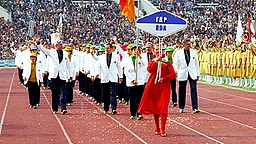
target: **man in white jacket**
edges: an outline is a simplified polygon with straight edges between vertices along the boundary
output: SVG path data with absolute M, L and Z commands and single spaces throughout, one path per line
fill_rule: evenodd
M 111 103 L 112 113 L 113 115 L 117 114 L 116 108 L 117 106 L 117 102 L 116 98 L 117 92 L 117 86 L 118 80 L 120 84 L 121 81 L 122 83 L 123 74 L 122 76 L 122 71 L 120 63 L 120 56 L 111 50 L 111 47 L 113 50 L 113 44 L 109 43 L 105 45 L 105 48 L 106 54 L 104 54 L 100 57 L 99 58 L 99 63 L 98 63 L 96 72 L 100 73 L 102 86 L 103 88 L 103 95 L 104 109 L 104 113 L 107 114 L 107 111 L 108 113 L 110 103 Z M 98 75 L 100 74 L 96 74 L 94 75 Z
M 61 114 L 63 115 L 67 113 L 66 106 L 66 81 L 71 80 L 72 80 L 72 75 L 71 77 L 72 72 L 72 68 L 71 68 L 68 56 L 68 53 L 62 49 L 62 42 L 61 40 L 57 38 L 58 39 L 54 42 L 55 48 L 56 49 L 53 49 L 49 50 L 43 47 L 40 43 L 40 36 L 36 35 L 35 34 L 35 38 L 39 49 L 40 50 L 44 53 L 51 58 L 51 67 L 49 70 L 49 79 L 51 79 L 52 95 L 52 110 L 55 115 L 58 111 L 58 107 L 60 104 L 61 108 Z
M 145 76 L 145 81 L 144 79 L 145 83 L 147 83 L 149 76 L 149 71 L 148 73 L 147 68 L 149 61 L 153 59 L 154 55 L 153 51 L 154 47 L 153 43 L 149 42 L 147 42 L 146 46 L 146 50 L 147 52 L 142 54 L 141 57 L 142 55 L 143 62 L 145 62 L 144 66 Z
M 23 75 L 24 83 L 27 84 L 28 88 L 29 96 L 29 106 L 32 108 L 36 109 L 39 102 L 40 94 L 40 82 L 42 82 L 42 74 L 40 68 L 41 70 L 41 63 L 37 62 L 37 54 L 35 53 L 31 53 L 30 56 L 30 61 L 25 63 L 24 64 L 24 68 Z
M 126 65 L 125 69 L 126 81 L 126 85 L 130 91 L 130 111 L 131 115 L 130 119 L 134 119 L 137 117 L 138 120 L 140 120 L 143 118 L 142 114 L 138 113 L 138 107 L 140 103 L 143 93 L 145 86 L 144 84 L 145 80 L 145 73 L 144 66 L 142 60 L 143 60 L 139 52 L 136 47 L 133 47 L 132 49 L 133 53 L 129 58 L 125 59 L 125 65 Z
M 192 114 L 197 113 L 199 112 L 198 107 L 197 88 L 197 82 L 199 78 L 200 74 L 199 69 L 199 64 L 197 55 L 195 50 L 194 49 L 190 49 L 191 45 L 190 39 L 185 39 L 183 43 L 183 49 L 177 51 L 174 57 L 173 62 L 174 60 L 173 65 L 174 69 L 177 74 L 177 79 L 179 82 L 179 104 L 180 112 L 182 113 L 184 112 L 186 96 L 186 85 L 188 80 L 190 84 L 191 93 L 192 109 Z

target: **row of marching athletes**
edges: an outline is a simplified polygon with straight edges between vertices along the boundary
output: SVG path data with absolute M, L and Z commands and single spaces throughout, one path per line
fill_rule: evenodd
M 23 78 L 25 87 L 28 88 L 29 96 L 29 104 L 31 108 L 37 108 L 40 104 L 40 87 L 43 83 L 43 77 L 45 77 L 47 72 L 49 74 L 48 77 L 51 82 L 52 98 L 52 107 L 53 113 L 57 113 L 59 105 L 61 108 L 61 114 L 67 114 L 66 106 L 67 102 L 71 102 L 73 100 L 72 96 L 73 96 L 73 88 L 72 84 L 76 74 L 76 65 L 75 58 L 71 58 L 71 47 L 66 47 L 66 51 L 62 50 L 62 44 L 60 40 L 57 40 L 54 45 L 54 49 L 47 49 L 45 45 L 41 45 L 39 36 L 36 36 L 37 44 L 31 41 L 28 45 L 24 50 L 20 51 L 16 51 L 16 63 L 18 68 L 22 69 L 21 74 L 20 74 Z
M 117 102 L 116 95 L 122 100 L 122 96 L 118 92 L 125 88 L 129 90 L 128 98 L 125 98 L 126 102 L 130 101 L 131 120 L 132 119 L 136 118 L 141 119 L 143 118 L 141 114 L 137 113 L 138 106 L 144 90 L 144 86 L 147 79 L 143 73 L 146 73 L 147 78 L 149 74 L 146 70 L 147 64 L 150 59 L 144 60 L 138 51 L 135 50 L 135 46 L 128 47 L 128 53 L 124 52 L 120 47 L 115 45 L 115 42 L 105 44 L 105 51 L 103 47 L 101 47 L 96 54 L 94 48 L 91 44 L 82 44 L 82 51 L 80 51 L 78 55 L 79 62 L 79 90 L 80 94 L 85 95 L 96 101 L 100 106 L 101 102 L 104 106 L 104 113 L 108 113 L 110 105 L 112 109 L 111 113 L 115 115 L 117 112 Z M 135 54 L 139 54 L 139 58 L 137 61 Z M 137 74 L 136 76 L 135 69 L 137 69 Z M 122 86 L 120 86 L 124 82 L 126 83 Z M 135 60 L 136 62 L 139 65 L 135 65 Z M 117 50 L 115 49 L 117 46 Z
M 30 44 L 24 46 L 20 48 L 16 51 L 12 50 L 15 54 L 15 63 L 18 69 L 19 83 L 23 85 L 27 90 L 28 88 L 29 96 L 29 105 L 31 108 L 35 108 L 40 105 L 40 86 L 43 80 L 42 72 L 45 71 L 46 66 L 44 62 L 45 62 L 45 57 L 42 53 L 37 51 L 37 49 L 36 44 L 35 46 L 33 42 L 28 43 Z

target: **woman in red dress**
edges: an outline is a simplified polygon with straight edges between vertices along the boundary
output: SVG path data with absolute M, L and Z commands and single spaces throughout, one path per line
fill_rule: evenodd
M 166 135 L 165 130 L 165 126 L 167 118 L 168 112 L 168 103 L 170 99 L 170 80 L 176 78 L 176 74 L 171 63 L 167 60 L 163 60 L 159 53 L 160 47 L 159 49 L 159 44 L 155 44 L 155 58 L 151 61 L 149 63 L 147 69 L 150 74 L 150 76 L 147 83 L 138 109 L 139 113 L 144 114 L 152 114 L 154 115 L 155 125 L 156 125 L 155 134 L 158 135 L 160 134 L 163 137 L 167 136 Z M 155 80 L 157 75 L 158 63 L 160 61 L 162 62 L 161 69 L 161 77 L 155 84 Z M 161 116 L 161 130 L 160 132 L 159 119 Z

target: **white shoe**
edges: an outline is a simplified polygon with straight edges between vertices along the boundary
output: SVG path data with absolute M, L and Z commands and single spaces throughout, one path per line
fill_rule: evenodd
M 219 84 L 222 85 L 224 83 L 223 78 L 222 76 L 220 79 L 220 80 Z
M 255 86 L 251 87 L 256 89 L 256 82 L 255 80 L 254 85 Z
M 228 82 L 228 77 L 226 77 L 225 85 L 227 85 L 229 81 Z
M 232 87 L 233 85 L 234 87 L 236 83 L 236 79 L 233 79 Z
M 238 86 L 242 87 L 244 85 L 243 78 L 241 78 L 240 81 L 240 85 Z
M 232 84 L 232 80 L 231 78 L 228 84 L 230 87 Z
M 210 76 L 209 81 L 209 83 L 212 83 L 213 82 L 213 78 L 214 77 Z
M 250 79 L 250 83 L 249 87 L 253 87 L 253 79 Z
M 245 83 L 243 87 L 247 87 L 249 85 L 248 80 L 250 79 L 245 79 Z
M 238 78 L 236 86 L 239 86 L 240 84 L 240 78 Z

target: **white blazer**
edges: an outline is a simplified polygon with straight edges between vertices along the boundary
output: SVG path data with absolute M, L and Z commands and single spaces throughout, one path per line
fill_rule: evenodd
M 71 55 L 71 59 L 70 63 L 71 69 L 71 74 L 70 74 L 72 78 L 72 80 L 75 80 L 76 78 L 76 73 L 79 72 L 78 61 L 76 60 L 78 60 L 77 56 Z
M 144 66 L 144 74 L 145 72 L 144 82 L 147 83 L 150 73 L 147 71 L 148 64 L 148 60 L 147 53 L 144 53 L 140 56 L 142 56 L 142 63 Z
M 144 67 L 142 63 L 142 61 L 139 57 L 138 59 L 135 63 L 135 65 L 137 61 L 137 80 L 136 79 L 136 73 L 135 68 L 133 64 L 132 59 L 131 57 L 128 58 L 124 60 L 126 60 L 125 65 L 126 65 L 124 69 L 124 72 L 126 76 L 126 86 L 129 87 L 133 87 L 134 85 L 132 83 L 133 80 L 137 81 L 137 85 L 144 85 L 145 81 L 145 72 Z
M 86 72 L 85 67 L 86 60 L 87 54 L 86 52 L 80 51 L 79 54 L 79 62 L 78 60 L 79 66 L 79 71 L 83 73 Z M 82 71 L 83 70 L 85 71 Z
M 72 78 L 71 72 L 72 74 L 72 69 L 70 63 L 68 59 L 68 53 L 66 51 L 62 50 L 63 52 L 63 59 L 60 64 L 59 61 L 58 54 L 56 50 L 57 49 L 51 49 L 49 50 L 45 48 L 41 45 L 38 46 L 39 50 L 40 50 L 44 53 L 51 58 L 51 67 L 49 67 L 49 79 L 53 78 L 57 78 L 58 74 L 61 80 L 68 80 L 71 76 Z
M 123 76 L 120 61 L 120 56 L 114 52 L 113 51 L 112 56 L 110 66 L 108 69 L 107 62 L 106 54 L 103 54 L 103 55 L 99 57 L 99 61 L 96 66 L 98 70 L 94 71 L 97 72 L 99 73 L 94 75 L 98 75 L 99 74 L 101 77 L 101 83 L 104 83 L 113 82 L 117 83 L 118 82 L 118 78 L 123 78 Z
M 179 49 L 175 54 L 173 60 L 173 65 L 174 69 L 177 74 L 177 80 L 180 81 L 186 81 L 188 78 L 188 73 L 192 79 L 195 80 L 197 79 L 197 76 L 200 76 L 199 65 L 198 58 L 195 50 L 194 49 L 190 49 L 190 61 L 188 66 L 185 59 L 184 49 Z
M 99 58 L 94 54 L 89 53 L 88 55 L 87 53 L 87 60 L 86 65 L 88 66 L 85 66 L 86 68 L 87 73 L 89 70 L 90 72 L 90 74 L 87 74 L 87 77 L 91 78 L 91 76 L 95 76 L 96 71 L 95 73 L 96 68 L 95 70 L 95 68 L 97 61 L 95 58 Z
M 26 78 L 26 82 L 25 80 L 24 82 L 26 85 L 30 77 L 31 73 L 31 61 L 28 62 L 24 63 L 23 72 L 23 78 Z M 40 85 L 40 82 L 43 82 L 41 67 L 41 63 L 37 62 L 36 63 L 36 77 L 38 85 Z

